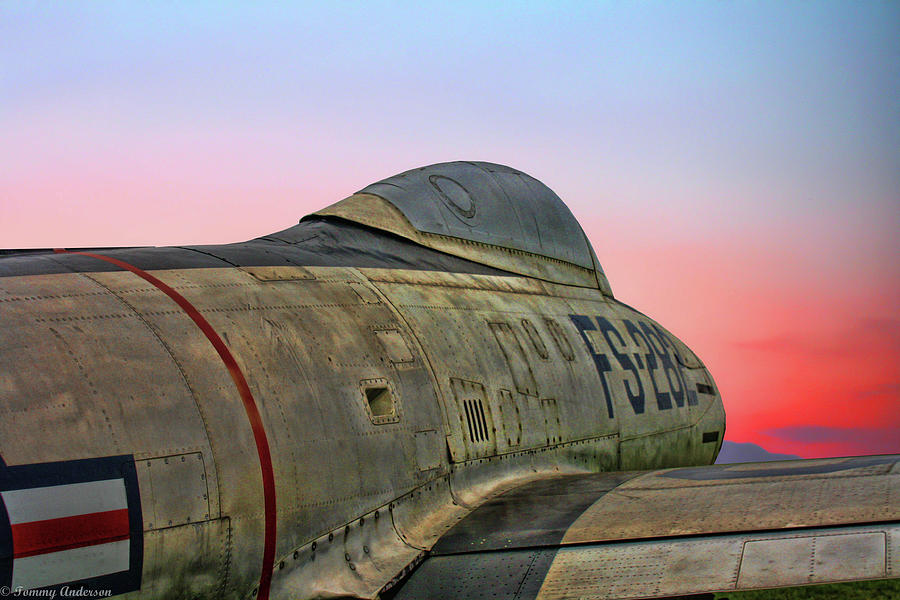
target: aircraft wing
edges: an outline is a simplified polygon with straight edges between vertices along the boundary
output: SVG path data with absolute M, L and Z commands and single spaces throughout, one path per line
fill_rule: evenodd
M 562 475 L 530 482 L 500 495 L 477 508 L 440 538 L 426 559 L 396 593 L 395 599 L 469 599 L 646 598 L 865 579 L 900 578 L 900 455 L 717 465 L 638 472 Z

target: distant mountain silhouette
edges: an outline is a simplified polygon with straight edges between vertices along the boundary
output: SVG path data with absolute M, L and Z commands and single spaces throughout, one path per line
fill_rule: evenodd
M 732 442 L 725 440 L 716 461 L 716 464 L 771 461 L 799 459 L 800 457 L 795 455 L 771 453 L 760 446 L 752 443 L 742 443 Z

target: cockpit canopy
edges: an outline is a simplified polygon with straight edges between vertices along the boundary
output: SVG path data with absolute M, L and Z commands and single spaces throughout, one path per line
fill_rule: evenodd
M 598 288 L 610 296 L 609 286 L 587 238 L 573 215 L 557 195 L 540 181 L 510 167 L 484 162 L 448 162 L 414 169 L 369 185 L 350 197 L 315 214 L 319 216 L 338 217 L 392 233 L 433 249 L 508 271 L 557 283 Z

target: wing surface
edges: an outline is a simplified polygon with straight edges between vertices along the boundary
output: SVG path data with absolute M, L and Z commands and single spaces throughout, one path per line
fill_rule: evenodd
M 466 599 L 657 598 L 712 592 L 803 585 L 828 582 L 900 577 L 900 455 L 671 468 L 654 471 L 555 476 L 534 481 L 508 491 L 477 508 L 440 538 L 426 559 L 396 593 L 395 599 Z

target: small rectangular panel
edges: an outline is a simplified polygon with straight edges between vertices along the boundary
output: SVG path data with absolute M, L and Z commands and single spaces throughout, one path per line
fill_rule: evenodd
M 417 466 L 420 471 L 430 470 L 439 467 L 441 462 L 440 458 L 441 442 L 441 438 L 439 434 L 436 430 L 423 430 L 414 433 Z
M 885 566 L 885 557 L 886 543 L 885 534 L 880 532 L 821 536 L 816 536 L 815 540 L 813 570 L 813 581 L 822 582 L 886 577 Z
M 505 442 L 507 449 L 513 449 L 517 447 L 522 443 L 523 431 L 520 412 L 513 395 L 510 390 L 500 389 L 498 395 L 498 400 L 499 420 L 503 430 L 503 437 L 501 441 Z
M 813 536 L 807 537 L 751 541 L 745 542 L 737 587 L 742 588 L 760 588 L 810 584 L 812 580 Z
M 310 280 L 316 277 L 305 268 L 297 266 L 256 266 L 254 267 L 239 267 L 239 269 L 249 274 L 259 281 L 263 282 L 280 281 Z
M 488 324 L 500 348 L 508 366 L 517 391 L 524 394 L 534 396 L 538 395 L 537 384 L 530 364 L 515 331 L 507 322 L 490 322 Z
M 141 460 L 137 464 L 143 475 L 142 479 L 149 481 L 153 500 L 152 507 L 147 506 L 144 515 L 145 529 L 156 529 L 209 520 L 208 488 L 204 463 L 200 452 L 184 454 Z
M 757 588 L 825 582 L 847 581 L 863 579 L 874 579 L 886 577 L 885 564 L 886 538 L 884 532 L 864 532 L 840 534 L 799 536 L 791 538 L 752 541 L 745 543 L 738 584 L 738 588 Z
M 645 542 L 608 546 L 561 548 L 551 566 L 538 596 L 542 600 L 560 600 L 568 598 L 634 598 L 687 594 L 700 590 L 730 589 L 734 584 L 734 571 L 739 558 L 740 544 L 732 540 L 710 540 L 706 539 L 673 543 Z
M 230 569 L 234 568 L 235 543 L 230 519 L 226 517 L 198 523 L 149 531 L 144 534 L 144 583 L 140 592 L 141 598 L 222 598 L 222 590 L 226 583 Z M 189 595 L 186 595 L 186 582 L 190 582 Z
M 376 337 L 383 347 L 390 361 L 395 364 L 410 363 L 414 361 L 414 357 L 410 351 L 408 346 L 402 335 L 398 330 L 391 329 L 385 330 L 377 330 L 374 332 Z
M 559 409 L 556 399 L 550 398 L 540 400 L 541 407 L 543 415 L 546 435 L 546 442 L 547 446 L 556 444 L 562 441 L 561 432 L 561 425 L 559 415 Z

